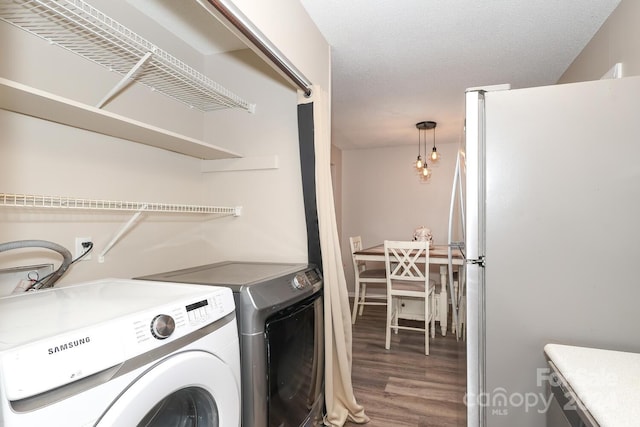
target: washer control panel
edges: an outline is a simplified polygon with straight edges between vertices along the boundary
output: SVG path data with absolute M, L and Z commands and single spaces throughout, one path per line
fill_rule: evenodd
M 154 342 L 176 336 L 181 336 L 198 329 L 222 317 L 232 311 L 235 306 L 229 306 L 230 290 L 220 291 L 215 288 L 209 287 L 212 291 L 210 297 L 201 299 L 182 305 L 171 305 L 151 316 L 143 315 L 134 320 L 133 324 L 136 337 L 136 342 L 140 345 L 147 345 L 154 346 Z
M 319 274 L 314 268 L 309 270 L 297 273 L 292 280 L 292 284 L 295 289 L 303 290 L 306 289 L 319 287 L 321 283 L 321 279 Z
M 188 319 L 191 324 L 200 323 L 208 319 L 212 312 L 217 312 L 220 302 L 214 294 L 210 304 L 209 300 L 204 300 L 194 303 L 190 304 L 185 307 Z

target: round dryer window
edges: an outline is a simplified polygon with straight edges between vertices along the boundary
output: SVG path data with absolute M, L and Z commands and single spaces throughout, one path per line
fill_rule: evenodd
M 170 426 L 205 426 L 209 427 L 226 426 L 240 426 L 240 416 L 239 387 L 230 367 L 212 354 L 202 351 L 187 351 L 170 356 L 148 369 L 113 402 L 95 426 L 102 427 L 120 425 L 135 425 L 151 427 Z
M 219 426 L 219 413 L 215 401 L 209 392 L 199 387 L 188 387 L 190 388 L 181 389 L 163 399 L 146 415 L 138 425 L 148 427 L 191 426 L 199 425 L 206 426 Z

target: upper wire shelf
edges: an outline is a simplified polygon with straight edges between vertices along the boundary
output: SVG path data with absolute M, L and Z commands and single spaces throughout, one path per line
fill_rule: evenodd
M 125 75 L 136 69 L 133 79 L 165 95 L 202 111 L 210 111 L 231 108 L 237 108 L 253 112 L 256 106 L 249 103 L 103 13 L 81 0 L 0 0 L 0 19 L 38 36 L 109 69 Z M 150 52 L 151 54 L 142 67 L 138 68 Z
M 153 203 L 143 202 L 117 201 L 77 198 L 58 196 L 32 195 L 0 193 L 0 206 L 39 208 L 61 208 L 91 210 L 129 211 L 171 213 L 214 214 L 226 216 L 232 215 L 239 216 L 241 211 L 241 207 L 222 207 L 179 204 Z

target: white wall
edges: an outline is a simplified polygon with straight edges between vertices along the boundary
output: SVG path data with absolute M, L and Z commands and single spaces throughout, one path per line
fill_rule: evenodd
M 636 0 L 622 0 L 618 6 L 588 44 L 573 62 L 560 79 L 558 83 L 567 83 L 592 80 L 596 80 L 603 76 L 615 63 L 622 63 L 623 76 L 640 75 L 640 25 L 640 2 Z
M 46 239 L 73 249 L 75 237 L 91 236 L 96 245 L 93 259 L 75 264 L 61 280 L 60 285 L 104 277 L 130 277 L 226 259 L 284 260 L 298 262 L 306 260 L 306 236 L 300 179 L 297 131 L 297 91 L 246 50 L 213 58 L 203 58 L 202 63 L 189 65 L 206 68 L 212 79 L 257 105 L 255 115 L 235 110 L 203 114 L 137 85 L 128 88 L 107 109 L 251 156 L 277 155 L 281 166 L 275 170 L 202 174 L 198 159 L 0 110 L 0 127 L 3 131 L 3 141 L 0 145 L 0 192 L 57 195 L 100 199 L 228 206 L 243 205 L 243 216 L 218 219 L 198 216 L 146 214 L 107 255 L 104 264 L 97 263 L 97 254 L 130 217 L 132 213 L 119 213 L 58 211 L 0 207 L 0 242 L 29 239 Z M 90 104 L 97 102 L 118 80 L 119 76 L 0 21 L 0 76 Z M 306 16 L 296 20 L 302 8 L 293 1 L 289 18 L 276 21 L 281 35 L 288 35 L 283 51 L 294 52 L 304 50 L 304 54 L 291 59 L 297 67 L 325 82 L 329 81 L 328 47 L 313 25 L 298 26 Z M 0 252 L 0 269 L 42 262 L 59 263 L 59 256 L 45 250 Z M 286 17 L 290 12 L 282 8 L 279 12 Z
M 428 182 L 421 182 L 414 165 L 417 153 L 416 146 L 405 146 L 343 151 L 343 170 L 342 215 L 343 222 L 342 245 L 343 261 L 349 289 L 353 289 L 353 270 L 350 255 L 349 236 L 361 235 L 364 247 L 380 244 L 385 240 L 411 240 L 415 229 L 421 225 L 432 229 L 435 244 L 446 244 L 450 198 L 458 144 L 453 143 L 437 144 L 442 159 L 432 165 L 432 176 Z
M 262 261 L 307 262 L 306 224 L 304 215 L 297 128 L 297 93 L 268 66 L 247 49 L 209 58 L 206 67 L 224 78 L 230 90 L 240 89 L 245 90 L 257 104 L 256 113 L 238 116 L 232 111 L 211 112 L 207 114 L 204 128 L 205 138 L 216 138 L 226 146 L 252 157 L 266 157 L 277 156 L 278 169 L 208 173 L 204 175 L 206 190 L 220 203 L 233 206 L 240 205 L 244 208 L 241 221 L 233 221 L 229 224 L 212 221 L 206 224 L 206 236 L 214 252 L 224 258 L 247 259 Z M 244 241 L 240 244 L 236 243 L 239 237 Z

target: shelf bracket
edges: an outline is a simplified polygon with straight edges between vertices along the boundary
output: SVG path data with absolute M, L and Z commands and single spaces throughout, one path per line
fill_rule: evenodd
M 124 234 L 132 227 L 142 214 L 147 207 L 146 205 L 141 207 L 118 232 L 105 247 L 101 253 L 98 258 L 98 263 L 104 263 L 104 257 Z
M 149 51 L 140 59 L 126 75 L 122 78 L 102 100 L 96 105 L 96 108 L 100 109 L 115 95 L 124 88 L 124 87 L 133 76 L 144 64 L 152 55 L 153 53 Z

